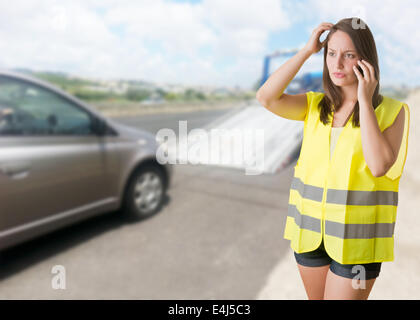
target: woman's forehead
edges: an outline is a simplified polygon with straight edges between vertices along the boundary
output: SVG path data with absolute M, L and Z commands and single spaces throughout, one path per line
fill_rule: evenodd
M 328 42 L 328 49 L 342 51 L 344 52 L 350 50 L 355 50 L 355 48 L 353 42 L 348 34 L 339 30 L 337 30 L 331 37 Z

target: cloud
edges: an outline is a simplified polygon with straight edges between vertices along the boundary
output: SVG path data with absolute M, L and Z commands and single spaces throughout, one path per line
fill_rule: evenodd
M 0 49 L 2 53 L 0 64 L 4 67 L 28 67 L 36 69 L 61 70 L 80 75 L 98 77 L 124 77 L 139 78 L 157 81 L 180 82 L 184 80 L 190 83 L 201 81 L 208 84 L 215 83 L 222 85 L 228 71 L 232 74 L 228 77 L 233 83 L 248 84 L 257 76 L 241 70 L 243 61 L 259 63 L 267 44 L 269 32 L 287 27 L 291 24 L 281 7 L 280 2 L 275 0 L 233 2 L 216 0 L 206 1 L 197 4 L 185 3 L 174 3 L 162 0 L 150 1 L 131 1 L 95 0 L 64 2 L 50 0 L 29 2 L 16 0 L 12 6 L 5 3 L 0 4 Z M 226 71 L 220 65 L 229 58 L 234 62 Z M 235 74 L 245 74 L 248 78 L 235 78 Z M 247 65 L 248 70 L 256 69 Z
M 388 2 L 384 5 L 382 1 L 353 1 L 351 5 L 331 0 L 302 2 L 270 0 L 254 1 L 250 0 L 238 1 L 204 0 L 198 3 L 136 0 L 76 0 L 65 2 L 55 0 L 31 1 L 15 0 L 11 6 L 5 2 L 0 3 L 0 66 L 5 67 L 25 67 L 48 70 L 59 70 L 79 75 L 100 78 L 129 78 L 171 83 L 230 85 L 249 87 L 260 77 L 262 57 L 267 53 L 271 33 L 283 30 L 289 32 L 303 23 L 317 25 L 323 21 L 337 21 L 352 11 L 365 10 L 367 21 L 381 46 L 385 69 L 395 72 L 417 59 L 420 45 L 419 32 L 415 25 L 415 1 L 407 1 L 406 6 Z M 407 70 L 400 76 L 412 79 L 414 75 Z M 402 62 L 392 63 L 395 59 L 402 59 Z M 308 28 L 308 38 L 312 29 Z

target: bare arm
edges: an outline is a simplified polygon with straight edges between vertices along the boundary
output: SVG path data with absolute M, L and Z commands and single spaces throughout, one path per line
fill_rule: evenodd
M 272 74 L 258 91 L 256 96 L 258 101 L 271 112 L 285 118 L 293 120 L 304 120 L 306 114 L 307 104 L 306 94 L 290 95 L 283 93 L 287 87 L 294 78 L 304 63 L 311 55 L 308 51 L 302 49 L 287 61 Z
M 401 144 L 403 134 L 405 117 L 404 108 L 402 108 L 393 124 L 381 133 L 373 107 L 367 104 L 362 104 L 360 111 L 360 124 L 361 130 L 363 151 L 366 163 L 374 176 L 379 177 L 385 175 L 395 162 L 397 158 Z
M 402 107 L 397 117 L 392 125 L 383 131 L 383 134 L 385 138 L 389 143 L 393 151 L 394 157 L 391 163 L 386 166 L 384 172 L 387 173 L 389 169 L 393 166 L 398 157 L 403 137 L 405 122 L 405 118 L 406 116 L 404 107 Z
M 363 71 L 363 75 L 354 65 L 353 68 L 358 80 L 358 95 L 360 114 L 360 126 L 363 154 L 367 165 L 374 176 L 379 177 L 385 175 L 397 160 L 403 135 L 405 118 L 404 108 L 402 108 L 391 126 L 382 132 L 381 132 L 374 109 L 372 105 L 372 95 L 378 83 L 374 75 L 374 67 L 368 61 L 363 60 L 358 62 Z
M 319 37 L 324 31 L 329 29 L 333 25 L 330 23 L 322 23 L 314 30 L 308 43 L 291 58 L 287 61 L 274 72 L 260 88 L 257 92 L 256 97 L 259 102 L 270 111 L 282 117 L 293 120 L 299 120 L 303 121 L 305 117 L 307 109 L 307 99 L 305 94 L 290 95 L 283 93 L 287 87 L 294 78 L 306 60 L 314 53 L 318 52 L 323 46 L 323 44 L 319 42 Z

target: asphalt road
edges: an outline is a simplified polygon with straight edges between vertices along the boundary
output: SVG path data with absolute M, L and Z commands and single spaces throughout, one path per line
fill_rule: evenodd
M 262 289 L 266 287 L 271 272 L 288 251 L 289 243 L 282 238 L 285 219 L 287 212 L 288 192 L 292 176 L 293 165 L 278 175 L 245 175 L 244 171 L 213 166 L 193 165 L 176 165 L 173 183 L 162 211 L 146 220 L 134 223 L 127 223 L 119 217 L 118 212 L 111 212 L 34 240 L 3 252 L 0 265 L 0 299 L 256 299 Z M 162 127 L 178 130 L 178 120 L 188 120 L 188 130 L 205 125 L 230 110 L 218 110 L 187 114 L 153 115 L 117 120 L 155 133 Z M 53 289 L 52 283 L 55 277 L 51 270 L 57 265 L 63 266 L 65 271 L 65 289 Z

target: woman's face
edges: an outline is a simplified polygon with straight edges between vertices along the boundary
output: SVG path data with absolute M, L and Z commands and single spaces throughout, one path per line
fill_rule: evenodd
M 348 34 L 338 29 L 330 38 L 327 45 L 327 53 L 326 62 L 330 77 L 333 83 L 338 86 L 342 86 L 351 85 L 358 82 L 357 78 L 353 70 L 353 66 L 358 66 L 357 61 L 361 58 L 356 51 L 352 41 Z M 336 75 L 333 73 L 340 73 Z

